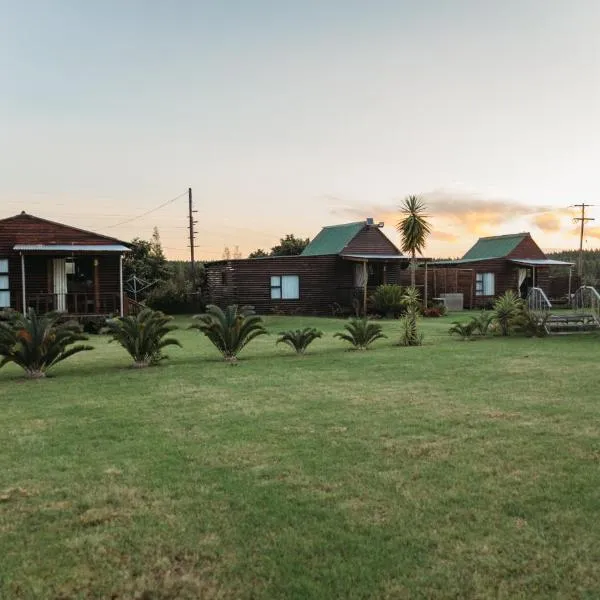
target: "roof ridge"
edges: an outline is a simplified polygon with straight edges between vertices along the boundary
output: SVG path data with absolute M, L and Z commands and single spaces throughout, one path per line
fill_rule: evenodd
M 503 238 L 518 237 L 527 235 L 531 235 L 530 232 L 521 232 L 519 233 L 505 234 L 494 236 L 490 236 L 480 237 L 479 240 L 501 239 Z
M 363 224 L 366 225 L 366 220 L 364 221 L 358 221 L 343 223 L 338 224 L 334 225 L 322 226 L 321 229 L 329 229 L 333 228 L 346 226 Z

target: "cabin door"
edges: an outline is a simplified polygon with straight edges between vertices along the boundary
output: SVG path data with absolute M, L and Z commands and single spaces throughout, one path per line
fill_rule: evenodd
M 55 303 L 55 309 L 58 311 L 65 312 L 67 307 L 66 305 L 67 285 L 66 259 L 62 258 L 53 259 L 53 287 Z

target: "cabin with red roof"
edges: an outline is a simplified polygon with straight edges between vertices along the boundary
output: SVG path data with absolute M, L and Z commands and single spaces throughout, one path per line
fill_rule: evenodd
M 125 310 L 124 303 L 122 260 L 125 253 L 131 250 L 120 240 L 44 219 L 23 213 L 0 220 L 0 310 L 10 308 L 22 312 L 32 307 L 39 313 L 57 311 L 76 316 L 87 315 L 123 315 Z

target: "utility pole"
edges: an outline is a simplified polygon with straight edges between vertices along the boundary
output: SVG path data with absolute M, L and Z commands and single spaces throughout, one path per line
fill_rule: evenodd
M 581 224 L 580 229 L 580 235 L 579 258 L 578 267 L 579 285 L 582 285 L 583 275 L 583 248 L 584 226 L 587 221 L 593 221 L 596 219 L 588 217 L 585 217 L 585 209 L 595 205 L 588 204 L 582 203 L 583 204 L 572 205 L 572 207 L 581 208 L 581 217 L 577 217 L 573 219 L 575 222 L 580 221 Z
M 193 214 L 197 212 L 196 210 L 193 210 L 192 192 L 191 186 L 188 190 L 189 212 L 189 226 L 190 254 L 191 270 L 192 278 L 195 274 L 195 250 L 194 245 L 195 241 L 194 224 L 198 223 L 194 219 Z

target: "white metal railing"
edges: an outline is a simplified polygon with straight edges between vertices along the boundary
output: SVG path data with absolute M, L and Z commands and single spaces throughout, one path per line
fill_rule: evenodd
M 526 304 L 530 311 L 537 312 L 544 312 L 549 311 L 552 307 L 552 305 L 544 291 L 538 287 L 534 287 L 529 290 L 526 299 Z
M 572 307 L 576 312 L 583 313 L 588 313 L 592 315 L 596 321 L 600 324 L 600 293 L 592 286 L 581 286 L 573 295 L 571 302 Z

